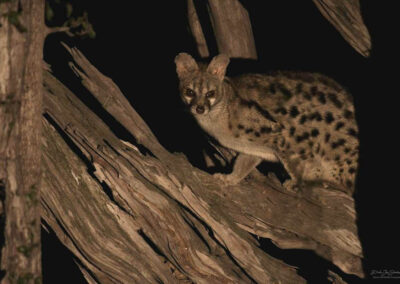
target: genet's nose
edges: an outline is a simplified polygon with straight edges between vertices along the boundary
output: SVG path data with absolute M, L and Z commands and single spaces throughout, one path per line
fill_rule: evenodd
M 196 111 L 199 115 L 200 114 L 204 113 L 205 109 L 204 106 L 199 105 L 199 106 L 196 107 Z

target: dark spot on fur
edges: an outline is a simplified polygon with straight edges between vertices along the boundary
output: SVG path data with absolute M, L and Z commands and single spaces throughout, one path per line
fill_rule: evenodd
M 289 131 L 291 137 L 292 136 L 293 136 L 295 132 L 296 128 L 292 126 L 290 129 L 290 133 Z
M 322 92 L 318 92 L 318 100 L 321 104 L 325 104 L 326 102 L 325 94 Z
M 234 133 L 234 137 L 237 138 L 240 136 L 237 132 L 235 135 Z
M 260 133 L 258 132 L 254 132 L 254 134 L 256 137 L 260 137 Z
M 271 127 L 266 127 L 264 126 L 260 128 L 260 132 L 263 133 L 271 133 L 272 129 Z
M 314 144 L 314 142 L 313 141 L 309 141 L 308 144 L 311 148 Z
M 331 136 L 330 133 L 326 133 L 325 136 L 325 142 L 328 143 L 330 139 Z
M 296 106 L 292 106 L 290 110 L 290 116 L 294 118 L 299 114 L 298 108 Z
M 352 167 L 349 168 L 349 173 L 352 174 L 354 174 L 356 171 L 356 169 Z
M 344 169 L 342 168 L 340 168 L 339 172 L 342 173 L 344 172 Z
M 338 122 L 336 125 L 335 129 L 338 130 L 340 130 L 344 125 L 344 123 L 342 122 Z
M 282 93 L 286 100 L 290 99 L 292 97 L 292 93 L 282 84 L 279 83 L 278 86 L 279 89 L 281 93 Z
M 305 149 L 300 149 L 299 154 L 302 154 L 300 155 L 305 154 Z
M 283 137 L 282 140 L 280 144 L 280 147 L 284 147 L 285 145 L 285 140 Z
M 327 112 L 325 116 L 325 121 L 329 124 L 333 122 L 334 121 L 333 114 L 331 112 Z
M 239 129 L 244 129 L 244 126 L 242 124 L 238 124 L 237 127 Z
M 240 104 L 249 108 L 255 107 L 256 110 L 263 116 L 267 119 L 271 121 L 276 122 L 276 121 L 272 115 L 266 110 L 262 108 L 259 104 L 253 101 L 249 101 L 242 99 L 240 99 Z
M 254 140 L 252 138 L 248 138 L 248 141 L 253 142 Z
M 352 187 L 353 185 L 352 181 L 351 180 L 347 180 L 346 182 L 346 186 L 348 187 Z
M 276 113 L 281 113 L 282 115 L 286 115 L 287 114 L 287 110 L 283 107 L 280 107 L 276 109 L 275 112 Z
M 253 129 L 251 128 L 247 128 L 245 131 L 246 134 L 253 132 Z
M 309 134 L 308 132 L 304 132 L 302 135 L 298 135 L 296 136 L 296 140 L 297 142 L 301 142 L 309 138 Z
M 338 155 L 335 156 L 335 161 L 339 161 L 340 160 L 340 156 Z
M 303 95 L 303 96 L 306 100 L 311 101 L 312 97 L 311 96 L 308 92 L 304 92 Z
M 322 117 L 320 113 L 319 112 L 315 112 L 313 113 L 309 116 L 309 120 L 314 120 L 314 119 L 318 121 L 321 121 L 322 119 Z
M 354 137 L 357 137 L 358 135 L 356 130 L 352 128 L 349 128 L 348 130 L 348 134 Z
M 296 87 L 296 91 L 297 93 L 301 93 L 303 88 L 303 84 L 301 83 L 297 83 Z
M 344 112 L 344 116 L 346 119 L 350 119 L 353 118 L 353 112 L 349 110 L 345 110 Z
M 311 87 L 310 91 L 313 96 L 315 96 L 316 95 L 318 90 L 316 86 L 312 86 L 314 87 Z
M 350 165 L 352 162 L 350 159 L 347 159 L 346 162 L 346 164 Z
M 335 149 L 340 146 L 344 145 L 346 141 L 343 139 L 338 139 L 337 141 L 332 143 L 331 146 L 332 149 Z
M 312 128 L 311 135 L 313 137 L 317 137 L 319 134 L 319 130 L 315 128 L 313 130 Z
M 306 122 L 307 118 L 307 116 L 306 115 L 302 115 L 300 118 L 299 122 L 300 124 L 304 124 Z
M 334 93 L 329 93 L 328 95 L 328 99 L 338 108 L 342 108 L 343 104 L 337 97 L 338 96 Z

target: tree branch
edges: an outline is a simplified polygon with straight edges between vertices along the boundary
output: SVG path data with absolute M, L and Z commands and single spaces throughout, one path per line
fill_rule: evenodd
M 359 0 L 312 0 L 324 17 L 334 26 L 349 44 L 358 52 L 365 57 L 369 57 L 371 48 L 371 39 L 367 28 L 364 23 L 361 15 L 360 4 Z
M 61 239 L 81 261 L 83 269 L 91 272 L 91 277 L 111 281 L 131 282 L 135 279 L 152 282 L 158 277 L 168 284 L 176 280 L 213 283 L 249 282 L 270 283 L 300 283 L 305 282 L 293 268 L 269 256 L 259 249 L 256 241 L 248 232 L 271 239 L 281 248 L 302 248 L 311 249 L 346 272 L 362 276 L 361 260 L 362 254 L 355 223 L 354 201 L 343 193 L 330 191 L 315 187 L 305 188 L 299 196 L 284 190 L 276 178 L 263 176 L 256 172 L 252 173 L 252 178 L 235 187 L 225 188 L 210 175 L 192 166 L 182 154 L 170 154 L 160 144 L 147 125 L 130 105 L 117 86 L 108 78 L 103 75 L 76 49 L 66 47 L 76 61 L 71 66 L 84 85 L 111 115 L 125 127 L 137 140 L 128 142 L 119 140 L 104 123 L 49 73 L 45 72 L 45 112 L 49 121 L 69 143 L 65 144 L 50 126 L 46 126 L 45 146 L 45 186 L 42 195 L 42 202 L 47 222 Z M 101 184 L 111 191 L 111 198 L 103 193 Z M 146 154 L 138 148 L 147 148 L 153 155 Z M 120 266 L 121 273 L 114 273 L 115 266 Z M 85 172 L 85 167 L 93 168 L 91 173 Z M 125 272 L 124 267 L 137 268 Z M 173 268 L 172 274 L 165 267 Z M 131 255 L 138 256 L 132 260 Z M 69 148 L 74 149 L 74 155 Z
M 65 32 L 67 35 L 72 36 L 74 35 L 70 32 L 70 30 L 71 28 L 67 26 L 60 26 L 58 27 L 46 27 L 46 36 L 47 36 L 54 33 Z

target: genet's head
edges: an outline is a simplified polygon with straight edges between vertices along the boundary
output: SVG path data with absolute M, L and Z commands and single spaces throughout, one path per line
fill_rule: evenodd
M 186 53 L 181 53 L 176 56 L 175 60 L 177 73 L 180 81 L 180 91 L 183 102 L 189 107 L 191 112 L 195 115 L 204 115 L 210 112 L 221 101 L 224 94 L 223 91 L 223 82 L 225 75 L 227 66 L 229 63 L 229 57 L 223 54 L 214 57 L 208 66 L 204 65 L 199 66 L 192 56 Z

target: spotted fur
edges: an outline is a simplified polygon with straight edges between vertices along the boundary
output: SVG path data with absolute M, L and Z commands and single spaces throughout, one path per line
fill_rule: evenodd
M 261 159 L 281 162 L 291 177 L 291 185 L 311 181 L 318 181 L 352 193 L 354 188 L 358 162 L 358 129 L 354 114 L 354 108 L 351 95 L 335 81 L 320 74 L 299 72 L 277 72 L 269 74 L 247 74 L 232 78 L 225 77 L 225 73 L 229 60 L 226 56 L 220 55 L 214 58 L 209 65 L 199 65 L 190 55 L 181 53 L 175 58 L 180 85 L 180 91 L 183 101 L 187 105 L 201 127 L 223 145 L 257 161 Z M 228 183 L 237 183 L 252 169 L 242 169 L 238 161 L 232 174 L 223 176 Z M 188 98 L 186 94 L 188 89 L 195 93 Z M 213 90 L 212 99 L 205 94 Z

